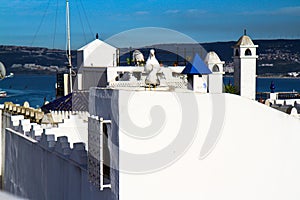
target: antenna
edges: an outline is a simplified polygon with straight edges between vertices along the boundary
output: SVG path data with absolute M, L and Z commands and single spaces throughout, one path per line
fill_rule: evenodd
M 70 93 L 72 93 L 72 69 L 71 52 L 71 46 L 70 29 L 70 19 L 69 4 L 69 0 L 66 0 L 66 17 L 67 39 L 67 53 L 68 61 L 69 75 Z
M 246 29 L 244 29 L 244 35 L 248 35 L 246 33 Z

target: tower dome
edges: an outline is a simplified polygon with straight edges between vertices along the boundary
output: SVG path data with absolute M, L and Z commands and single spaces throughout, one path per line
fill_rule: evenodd
M 219 57 L 214 51 L 209 51 L 211 52 L 207 53 L 205 60 L 205 63 L 208 63 L 206 64 L 211 63 L 220 63 L 221 61 Z
M 246 35 L 242 35 L 244 36 L 241 36 L 235 46 L 253 46 L 254 44 L 250 37 Z

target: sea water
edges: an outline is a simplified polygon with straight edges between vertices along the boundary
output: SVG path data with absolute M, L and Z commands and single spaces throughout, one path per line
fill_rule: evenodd
M 0 89 L 1 89 L 7 92 L 7 97 L 3 98 L 0 98 L 0 104 L 10 101 L 16 104 L 22 105 L 26 101 L 30 102 L 30 106 L 35 108 L 40 107 L 44 104 L 45 100 L 49 102 L 55 99 L 55 91 L 56 75 L 43 75 L 21 74 L 17 74 L 13 76 L 15 77 L 5 79 L 0 81 Z M 300 78 L 257 78 L 257 92 L 270 92 L 270 85 L 273 80 L 276 88 L 275 91 L 281 92 L 284 91 L 290 92 L 292 91 L 296 91 L 300 92 Z M 233 84 L 233 77 L 224 77 L 223 83 L 226 85 L 230 83 Z
M 275 86 L 275 92 L 300 92 L 300 78 L 283 78 L 269 77 L 265 78 L 259 77 L 257 80 L 256 91 L 259 92 L 270 92 L 270 88 L 271 82 L 273 82 Z M 234 82 L 233 77 L 224 77 L 223 80 L 224 84 L 226 85 L 230 83 L 233 84 Z
M 43 75 L 21 74 L 15 74 L 14 77 L 5 79 L 0 81 L 0 89 L 7 92 L 7 97 L 3 98 L 0 98 L 0 104 L 11 101 L 13 103 L 22 105 L 25 101 L 29 102 L 30 106 L 36 108 L 42 106 L 44 103 L 44 101 L 51 101 L 55 99 L 55 91 L 56 75 Z

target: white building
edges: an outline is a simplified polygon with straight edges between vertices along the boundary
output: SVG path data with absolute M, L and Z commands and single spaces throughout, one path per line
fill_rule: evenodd
M 255 100 L 256 94 L 256 60 L 258 57 L 256 54 L 256 48 L 259 46 L 254 44 L 249 36 L 245 35 L 243 35 L 238 41 L 236 45 L 233 47 L 234 53 L 233 60 L 234 58 L 234 85 L 237 89 L 239 94 L 243 97 L 249 98 L 250 99 Z
M 105 87 L 107 84 L 107 79 L 106 74 L 107 67 L 113 67 L 117 66 L 118 58 L 119 56 L 118 49 L 98 39 L 94 40 L 83 47 L 77 50 L 77 64 L 78 72 L 76 80 L 74 84 L 74 88 L 80 90 L 88 90 L 90 87 L 99 86 Z
M 117 56 L 118 58 L 117 52 L 117 48 L 110 45 L 98 39 L 96 39 L 91 42 L 77 50 L 77 67 L 82 67 L 80 66 L 87 67 L 101 67 L 116 66 L 117 64 Z

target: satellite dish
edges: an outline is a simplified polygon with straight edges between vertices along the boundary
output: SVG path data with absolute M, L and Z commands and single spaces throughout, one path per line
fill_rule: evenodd
M 4 79 L 6 76 L 6 70 L 4 65 L 1 61 L 0 64 L 0 79 Z

